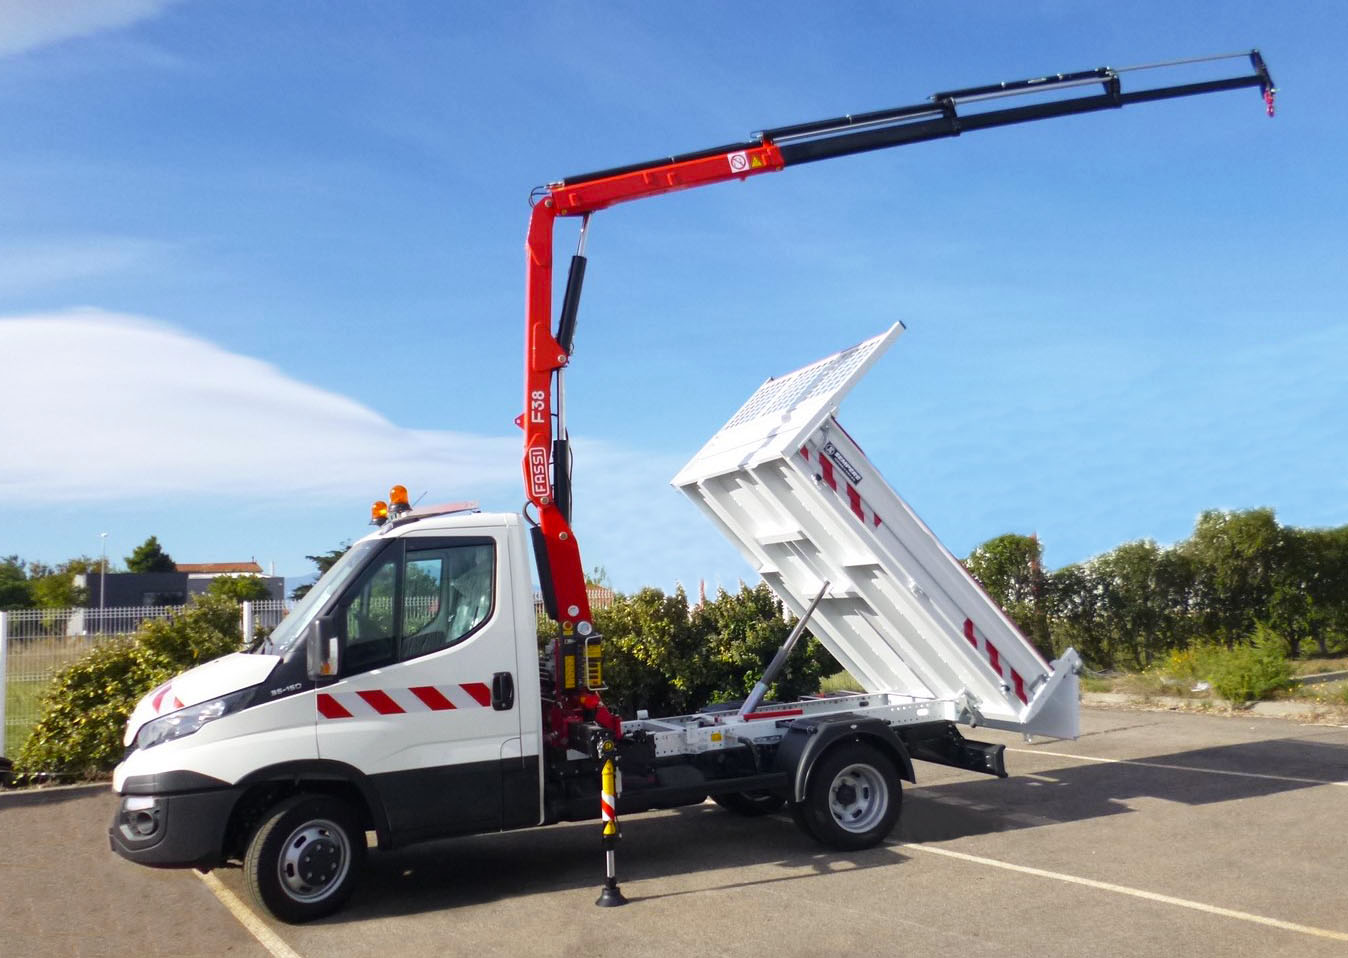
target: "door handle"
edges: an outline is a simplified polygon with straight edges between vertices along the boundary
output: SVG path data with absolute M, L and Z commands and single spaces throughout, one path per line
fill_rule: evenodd
M 493 675 L 492 682 L 492 709 L 499 711 L 511 710 L 514 703 L 514 685 L 512 673 L 506 672 L 498 672 Z

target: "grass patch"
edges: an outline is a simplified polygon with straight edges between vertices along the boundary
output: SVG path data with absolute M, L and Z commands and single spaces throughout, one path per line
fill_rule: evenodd
M 1295 675 L 1311 675 L 1348 670 L 1348 657 L 1342 656 L 1335 657 L 1317 657 L 1293 661 L 1293 670 Z
M 1185 697 L 1189 696 L 1192 683 L 1169 674 L 1162 670 L 1151 669 L 1143 672 L 1124 673 L 1112 681 L 1112 690 L 1148 699 L 1160 696 Z
M 7 650 L 5 692 L 6 696 L 5 725 L 1 754 L 12 759 L 16 757 L 40 716 L 40 698 L 60 669 L 78 659 L 96 645 L 100 638 L 84 636 L 69 636 L 55 635 L 10 641 Z
M 1295 698 L 1329 706 L 1340 707 L 1348 707 L 1348 680 L 1311 686 L 1296 690 L 1289 698 Z
M 6 716 L 2 754 L 11 758 L 17 754 L 39 715 L 39 698 L 49 683 L 50 679 L 11 679 L 5 684 L 6 704 Z
M 857 680 L 844 670 L 824 678 L 820 681 L 819 694 L 832 694 L 841 692 L 850 693 L 859 693 L 865 691 Z

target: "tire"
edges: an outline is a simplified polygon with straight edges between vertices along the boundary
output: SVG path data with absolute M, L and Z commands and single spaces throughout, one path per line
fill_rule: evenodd
M 757 791 L 723 793 L 712 796 L 713 801 L 724 809 L 745 817 L 759 817 L 771 814 L 782 808 L 786 801 L 783 795 L 770 791 L 761 790 Z
M 348 804 L 326 795 L 302 794 L 284 800 L 270 810 L 251 838 L 242 865 L 251 897 L 280 920 L 290 923 L 301 923 L 334 913 L 344 904 L 356 884 L 364 862 L 366 838 Z
M 897 823 L 901 809 L 901 791 L 896 767 L 888 756 L 874 746 L 853 742 L 837 746 L 823 756 L 811 772 L 801 813 L 809 825 L 808 831 L 823 844 L 839 850 L 858 850 L 876 846 L 886 838 Z

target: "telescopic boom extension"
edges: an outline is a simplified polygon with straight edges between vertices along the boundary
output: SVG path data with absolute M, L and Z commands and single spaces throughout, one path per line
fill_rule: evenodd
M 783 169 L 798 164 L 954 136 L 969 132 L 1156 101 L 1258 86 L 1271 117 L 1276 89 L 1259 51 L 1244 53 L 1185 59 L 1118 69 L 1108 67 L 936 93 L 924 103 L 763 130 L 746 141 L 565 178 L 535 190 L 527 241 L 525 411 L 516 421 L 525 431 L 523 469 L 527 494 L 538 515 L 532 534 L 547 613 L 562 626 L 555 665 L 556 704 L 549 728 L 554 742 L 565 741 L 567 724 L 587 714 L 617 732 L 617 721 L 607 714 L 587 684 L 580 651 L 585 640 L 596 641 L 578 546 L 571 528 L 570 453 L 565 419 L 563 371 L 571 357 L 580 292 L 586 266 L 585 245 L 589 214 L 614 204 Z M 1247 57 L 1253 70 L 1249 74 L 1124 92 L 1123 73 Z M 558 216 L 584 216 L 555 333 L 552 325 L 553 225 Z M 1057 98 L 970 112 L 966 108 L 1021 96 L 1057 94 Z

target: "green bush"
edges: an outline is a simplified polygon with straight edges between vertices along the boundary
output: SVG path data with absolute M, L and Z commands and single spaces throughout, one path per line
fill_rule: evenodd
M 52 775 L 64 777 L 95 777 L 110 770 L 123 754 L 122 738 L 129 715 L 140 698 L 173 675 L 238 649 L 242 639 L 238 604 L 222 596 L 200 596 L 181 613 L 168 618 L 146 621 L 134 637 L 102 644 L 59 672 L 42 698 L 41 716 L 21 749 L 15 767 L 16 774 L 31 779 Z
M 714 598 L 691 610 L 682 588 L 669 595 L 649 587 L 629 596 L 619 596 L 610 607 L 595 611 L 595 625 L 604 637 L 605 701 L 610 709 L 627 717 L 644 708 L 656 715 L 686 714 L 712 703 L 746 698 L 795 624 L 783 616 L 782 607 L 765 583 L 732 593 L 722 590 Z M 781 674 L 769 689 L 769 699 L 790 699 L 815 692 L 822 676 L 838 669 L 828 652 L 808 632 L 797 644 Z
M 1183 683 L 1193 683 L 1204 679 L 1207 660 L 1210 658 L 1213 650 L 1199 642 L 1187 647 L 1170 651 L 1160 665 L 1160 670 L 1163 675 Z
M 1293 686 L 1292 668 L 1288 658 L 1289 645 L 1283 637 L 1263 624 L 1258 624 L 1248 643 L 1228 649 L 1210 647 L 1201 653 L 1199 659 L 1201 669 L 1216 692 L 1233 704 L 1241 704 L 1266 698 L 1273 693 Z

